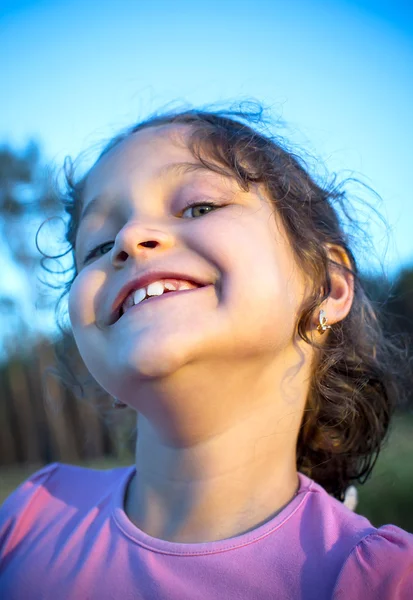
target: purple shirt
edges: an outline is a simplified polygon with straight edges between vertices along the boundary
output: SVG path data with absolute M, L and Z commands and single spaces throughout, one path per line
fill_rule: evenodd
M 9 600 L 89 600 L 271 600 L 413 600 L 413 535 L 391 524 L 376 528 L 364 517 L 352 512 L 309 478 L 299 472 L 300 488 L 296 497 L 274 518 L 250 532 L 225 540 L 203 543 L 175 543 L 151 537 L 135 526 L 123 511 L 123 501 L 127 484 L 136 470 L 134 466 L 101 471 L 58 463 L 53 463 L 38 471 L 9 496 L 0 509 L 0 597 Z

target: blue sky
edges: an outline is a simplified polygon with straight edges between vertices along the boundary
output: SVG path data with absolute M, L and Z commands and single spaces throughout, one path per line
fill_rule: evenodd
M 385 229 L 371 225 L 377 259 L 370 253 L 359 255 L 364 270 L 377 270 L 381 262 L 387 272 L 395 271 L 403 264 L 413 263 L 413 201 L 411 184 L 413 125 L 413 9 L 404 1 L 265 0 L 209 1 L 126 0 L 108 1 L 67 0 L 39 1 L 0 0 L 0 141 L 22 146 L 31 136 L 40 141 L 46 158 L 60 165 L 67 154 L 75 156 L 114 134 L 117 130 L 174 100 L 195 104 L 256 99 L 271 107 L 273 116 L 281 116 L 288 124 L 286 135 L 322 160 L 329 170 L 354 174 L 373 187 L 384 199 L 377 207 L 391 225 L 391 238 L 387 239 Z M 92 161 L 94 150 L 88 156 Z

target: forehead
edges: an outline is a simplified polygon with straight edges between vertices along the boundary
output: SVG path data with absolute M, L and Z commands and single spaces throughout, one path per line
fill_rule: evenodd
M 111 184 L 117 187 L 122 182 L 126 183 L 132 179 L 148 179 L 162 174 L 163 168 L 174 163 L 183 162 L 197 163 L 187 145 L 187 141 L 190 131 L 189 125 L 166 125 L 155 127 L 149 127 L 130 135 L 101 158 L 88 174 L 85 184 L 84 195 L 85 203 L 92 190 L 94 195 L 102 191 L 110 192 Z

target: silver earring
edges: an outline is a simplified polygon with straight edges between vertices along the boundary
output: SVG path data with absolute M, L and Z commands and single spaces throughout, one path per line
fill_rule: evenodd
M 322 335 L 329 329 L 332 329 L 332 327 L 326 323 L 328 322 L 325 312 L 323 311 L 325 310 L 320 310 L 319 317 L 319 324 L 317 327 L 318 332 Z
M 123 403 L 123 402 L 116 398 L 115 397 L 112 403 L 112 408 L 118 409 L 122 409 L 127 407 L 127 404 Z

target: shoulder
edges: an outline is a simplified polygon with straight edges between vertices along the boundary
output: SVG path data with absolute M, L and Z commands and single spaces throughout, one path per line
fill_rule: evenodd
M 37 471 L 33 474 L 21 484 L 9 495 L 0 507 L 0 559 L 5 556 L 16 546 L 32 527 L 33 522 L 35 522 L 39 511 L 44 510 L 48 503 L 47 496 L 44 491 L 50 478 L 55 477 L 60 467 L 59 463 L 52 463 Z M 35 510 L 32 506 L 36 506 Z
M 317 531 L 322 538 L 326 548 L 336 547 L 337 555 L 346 556 L 356 544 L 376 529 L 366 517 L 355 512 L 344 504 L 328 494 L 324 488 L 313 480 L 299 472 L 301 483 L 300 491 L 304 492 L 303 516 L 304 524 L 310 524 L 303 529 L 310 535 L 314 534 L 312 523 L 317 523 Z
M 34 473 L 14 490 L 4 501 L 0 508 L 0 522 L 1 524 L 8 515 L 18 512 L 33 499 L 50 478 L 51 476 L 56 475 L 61 465 L 58 463 L 52 463 L 42 468 Z
M 344 564 L 339 574 L 336 584 L 333 597 L 334 600 L 351 600 L 359 598 L 381 600 L 413 600 L 413 535 L 394 525 L 385 525 L 367 535 L 355 545 Z
M 365 517 L 349 509 L 345 505 L 329 495 L 321 486 L 311 479 L 301 474 L 302 489 L 305 493 L 305 500 L 303 504 L 301 539 L 303 546 L 311 551 L 319 544 L 321 557 L 328 561 L 331 568 L 329 572 L 332 578 L 333 600 L 413 600 L 413 535 L 396 526 L 390 524 L 377 528 Z
M 0 509 L 0 517 L 10 510 L 16 511 L 18 507 L 22 507 L 29 502 L 37 501 L 40 497 L 44 500 L 49 500 L 57 495 L 64 497 L 68 500 L 75 496 L 80 497 L 87 494 L 98 494 L 101 489 L 106 489 L 111 482 L 116 482 L 119 478 L 130 467 L 120 467 L 109 470 L 100 470 L 56 462 L 43 467 L 34 473 L 19 486 L 11 495 L 7 497 Z
M 65 521 L 75 516 L 80 518 L 92 508 L 98 505 L 109 509 L 114 491 L 131 467 L 121 467 L 109 470 L 98 470 L 55 462 L 44 467 L 33 474 L 20 485 L 11 495 L 7 497 L 0 509 L 0 557 L 20 542 L 49 527 L 51 523 L 58 523 L 60 527 Z

